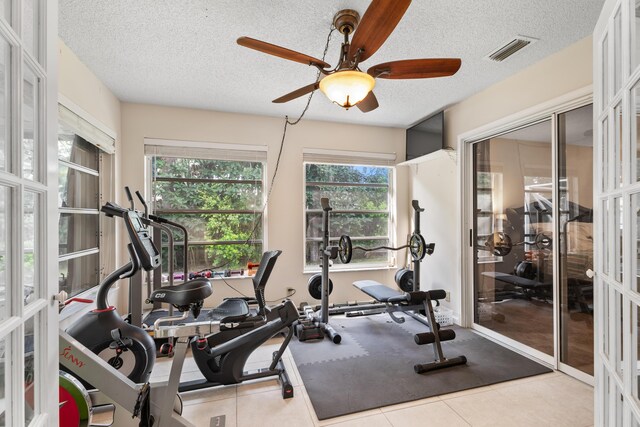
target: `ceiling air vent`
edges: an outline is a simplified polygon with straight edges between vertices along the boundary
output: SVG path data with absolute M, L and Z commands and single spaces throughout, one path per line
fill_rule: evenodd
M 495 50 L 485 57 L 488 59 L 497 62 L 501 62 L 503 61 L 523 48 L 536 41 L 538 39 L 518 35 L 512 40 Z

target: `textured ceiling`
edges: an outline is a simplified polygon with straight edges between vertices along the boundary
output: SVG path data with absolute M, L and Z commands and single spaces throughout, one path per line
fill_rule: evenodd
M 307 96 L 284 104 L 273 104 L 271 100 L 315 81 L 316 69 L 241 47 L 235 43 L 238 36 L 249 36 L 321 58 L 333 16 L 339 9 L 350 8 L 364 14 L 369 0 L 278 0 L 265 2 L 253 0 L 60 0 L 59 32 L 61 38 L 92 71 L 123 101 L 187 107 L 281 117 L 298 117 L 306 104 Z M 391 60 L 438 57 L 460 57 L 463 65 L 454 77 L 417 80 L 377 80 L 375 91 L 381 107 L 365 114 L 354 108 L 347 111 L 333 104 L 318 90 L 314 96 L 305 117 L 311 119 L 385 126 L 408 127 L 431 113 L 458 102 L 529 65 L 591 34 L 604 0 L 415 0 L 385 44 L 362 65 L 362 69 Z M 540 39 L 501 64 L 482 58 L 518 34 Z M 334 31 L 326 58 L 332 66 L 337 62 L 342 35 Z

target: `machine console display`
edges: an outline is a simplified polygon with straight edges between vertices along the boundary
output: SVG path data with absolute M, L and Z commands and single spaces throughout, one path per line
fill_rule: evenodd
M 131 242 L 140 261 L 141 265 L 146 271 L 150 271 L 158 267 L 161 261 L 160 254 L 158 250 L 152 241 L 149 231 L 143 224 L 137 212 L 131 210 L 128 211 L 124 219 Z

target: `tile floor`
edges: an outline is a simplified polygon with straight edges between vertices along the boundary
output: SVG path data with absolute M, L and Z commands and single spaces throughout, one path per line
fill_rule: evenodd
M 184 406 L 183 416 L 198 427 L 214 427 L 223 424 L 216 424 L 215 417 L 224 416 L 224 427 L 254 427 L 283 426 L 302 427 L 328 426 L 345 427 L 484 426 L 524 426 L 587 427 L 593 425 L 593 388 L 562 373 L 556 372 L 401 404 L 375 409 L 322 421 L 318 421 L 288 348 L 283 359 L 294 387 L 295 398 L 283 400 L 277 380 L 258 380 L 242 384 L 192 392 L 182 394 Z M 273 352 L 279 344 L 275 339 L 256 350 L 249 360 L 246 369 L 253 369 L 267 365 Z M 171 360 L 159 358 L 152 380 L 162 380 L 167 378 Z M 202 378 L 192 358 L 185 360 L 182 379 Z

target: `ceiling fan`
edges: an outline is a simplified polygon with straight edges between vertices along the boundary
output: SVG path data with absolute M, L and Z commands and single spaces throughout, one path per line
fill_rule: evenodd
M 369 68 L 365 74 L 359 67 L 361 63 L 373 55 L 382 45 L 394 29 L 411 3 L 411 0 L 373 0 L 361 20 L 357 11 L 348 9 L 339 11 L 334 17 L 334 27 L 344 35 L 339 62 L 334 68 L 322 60 L 279 46 L 249 37 L 241 37 L 236 41 L 239 45 L 292 61 L 314 66 L 325 76 L 321 80 L 300 88 L 274 100 L 273 103 L 284 103 L 314 91 L 319 88 L 330 100 L 347 109 L 355 105 L 363 112 L 370 112 L 379 106 L 378 102 L 372 90 L 375 85 L 375 78 L 398 79 L 413 79 L 451 76 L 457 72 L 461 65 L 460 58 L 414 59 L 393 61 L 375 65 Z M 352 34 L 351 43 L 348 37 Z

